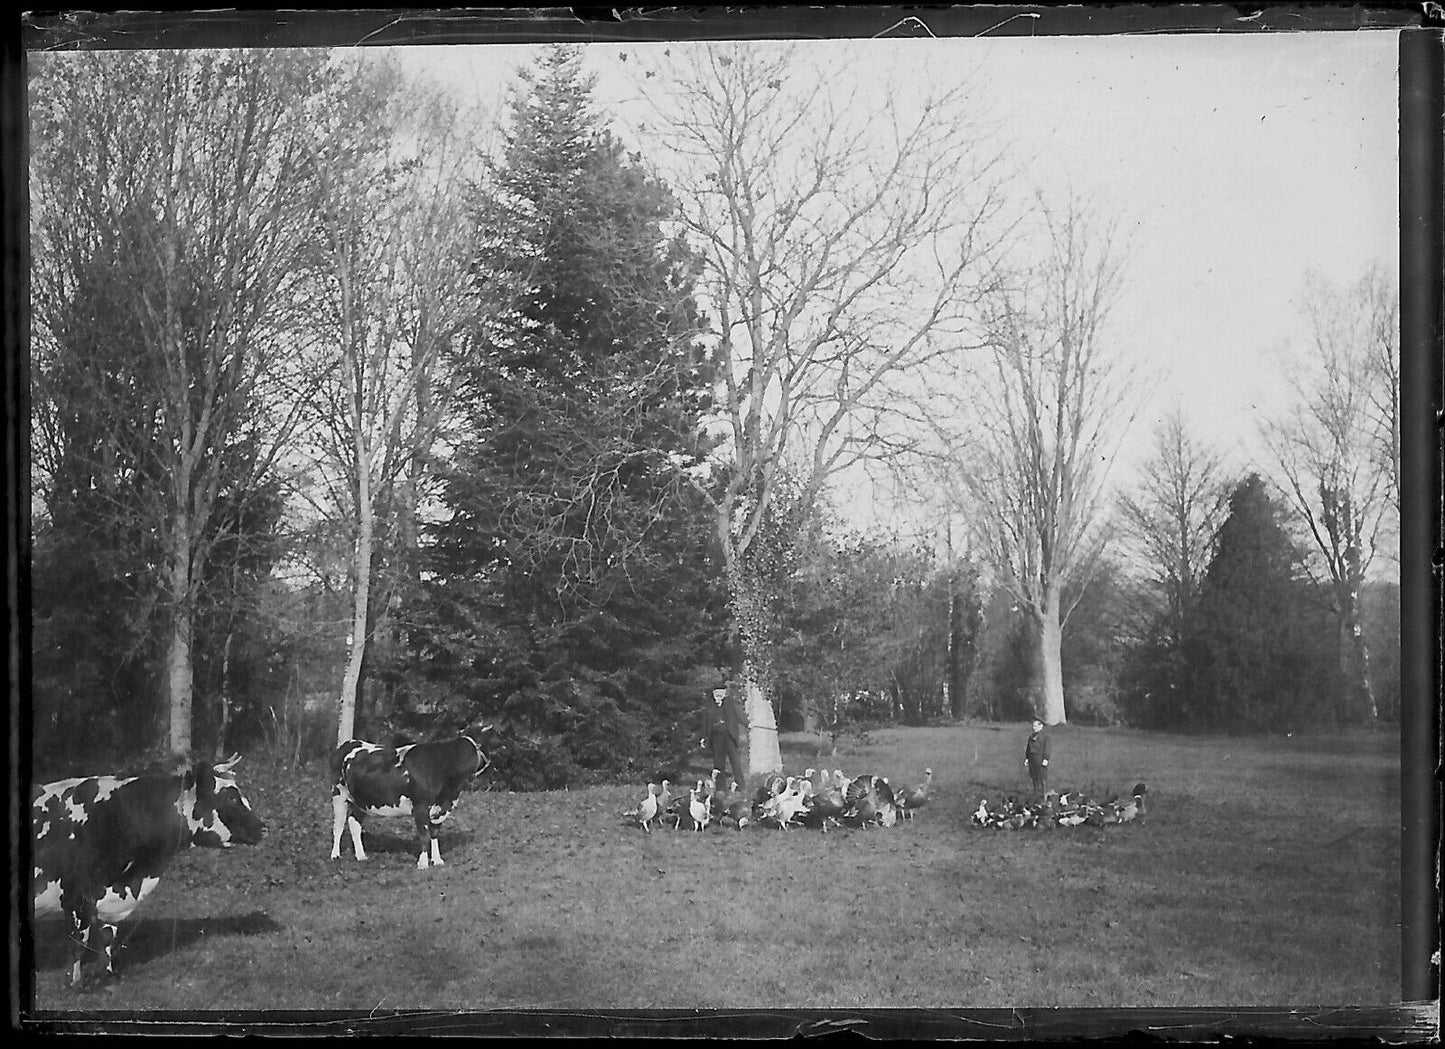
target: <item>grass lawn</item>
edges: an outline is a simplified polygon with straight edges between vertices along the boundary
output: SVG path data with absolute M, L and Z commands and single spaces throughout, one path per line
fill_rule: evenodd
M 783 738 L 789 769 L 818 764 L 912 783 L 934 769 L 933 799 L 914 822 L 885 829 L 784 832 L 759 828 L 644 833 L 619 817 L 642 796 L 642 785 L 530 794 L 466 793 L 442 834 L 443 868 L 417 872 L 408 819 L 370 820 L 367 862 L 329 859 L 331 809 L 323 765 L 286 771 L 253 754 L 238 770 L 249 798 L 271 827 L 265 844 L 222 853 L 197 848 L 179 858 L 121 935 L 120 979 L 96 992 L 64 989 L 69 947 L 59 923 L 43 923 L 36 936 L 36 1009 L 51 1016 L 117 1010 L 801 1008 L 1103 1006 L 1113 1007 L 1383 1005 L 1399 997 L 1399 756 L 1394 733 L 1260 739 L 1197 738 L 1078 726 L 1054 729 L 1052 786 L 1123 790 L 1140 779 L 1148 784 L 1148 817 L 1123 826 L 1010 832 L 974 827 L 967 818 L 981 796 L 1024 792 L 1023 726 L 966 725 L 887 729 L 841 743 L 837 756 L 817 757 L 813 736 Z

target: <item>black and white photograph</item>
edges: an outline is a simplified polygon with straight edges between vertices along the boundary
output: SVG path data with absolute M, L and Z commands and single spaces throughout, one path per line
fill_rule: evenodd
M 329 1016 L 406 1033 L 617 1033 L 768 1037 L 851 1029 L 917 1037 L 1010 1037 L 1140 1028 L 1125 1016 L 1233 1010 L 1208 1031 L 1295 1033 L 1310 1009 L 1405 1040 L 1438 1038 L 1438 930 L 1411 921 L 1418 860 L 1438 847 L 1438 782 L 1413 802 L 1408 739 L 1435 748 L 1439 717 L 1409 648 L 1412 562 L 1420 375 L 1408 335 L 1415 285 L 1441 279 L 1402 268 L 1412 190 L 1403 18 L 1263 32 L 1232 7 L 1223 28 L 1051 30 L 1047 8 L 972 9 L 966 33 L 929 9 L 877 8 L 835 30 L 825 8 L 774 33 L 754 21 L 538 26 L 294 40 L 253 29 L 189 34 L 55 16 L 30 19 L 21 83 L 22 279 L 20 542 L 25 675 L 12 699 L 22 866 L 18 1017 L 54 1032 Z

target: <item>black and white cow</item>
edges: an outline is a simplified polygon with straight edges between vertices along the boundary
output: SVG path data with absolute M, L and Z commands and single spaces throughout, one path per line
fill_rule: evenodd
M 331 859 L 340 859 L 343 828 L 349 828 L 356 859 L 366 860 L 360 820 L 367 815 L 413 815 L 420 850 L 416 869 L 442 864 L 437 835 L 465 784 L 491 766 L 476 738 L 491 726 L 446 741 L 421 743 L 392 748 L 356 739 L 341 743 L 331 757 L 334 825 Z
M 199 763 L 182 771 L 126 777 L 105 775 L 61 780 L 40 786 L 31 795 L 34 842 L 34 916 L 62 914 L 70 919 L 75 944 L 70 983 L 80 985 L 84 956 L 104 956 L 106 973 L 114 976 L 113 946 L 117 927 L 154 888 L 167 865 L 180 851 L 196 846 L 227 848 L 234 844 L 257 844 L 266 830 L 239 789 L 232 773 L 240 759 L 238 754 L 221 764 Z

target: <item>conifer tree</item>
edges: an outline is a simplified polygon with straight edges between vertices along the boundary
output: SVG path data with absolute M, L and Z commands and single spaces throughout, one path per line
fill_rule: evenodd
M 600 770 L 636 754 L 639 737 L 665 716 L 655 708 L 670 695 L 685 704 L 702 694 L 677 681 L 707 628 L 706 524 L 699 522 L 697 501 L 667 464 L 668 452 L 693 451 L 705 374 L 692 338 L 698 323 L 690 292 L 694 270 L 683 242 L 667 232 L 674 201 L 603 124 L 590 99 L 593 86 L 576 47 L 554 46 L 521 75 L 513 96 L 505 151 L 476 198 L 476 277 L 504 290 L 504 308 L 475 332 L 462 371 L 466 419 L 443 495 L 449 518 L 436 529 L 434 598 L 441 614 L 431 636 L 474 705 L 494 712 L 520 737 L 562 739 L 568 762 Z
M 1179 686 L 1186 694 L 1185 724 L 1194 729 L 1287 730 L 1317 720 L 1320 697 L 1329 696 L 1329 660 L 1321 649 L 1320 638 L 1329 634 L 1320 618 L 1324 605 L 1302 574 L 1302 554 L 1280 523 L 1284 512 L 1260 476 L 1251 473 L 1231 494 L 1227 519 L 1222 523 L 1185 644 L 1185 672 Z

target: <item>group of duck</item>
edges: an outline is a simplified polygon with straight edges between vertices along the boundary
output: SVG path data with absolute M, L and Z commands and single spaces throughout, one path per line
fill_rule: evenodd
M 1012 796 L 990 805 L 988 799 L 982 799 L 970 818 L 975 825 L 1010 830 L 1057 826 L 1074 827 L 1086 824 L 1099 827 L 1130 822 L 1144 815 L 1147 789 L 1143 782 L 1134 784 L 1129 796 L 1122 798 L 1114 793 L 1101 801 L 1079 790 L 1071 790 L 1059 793 L 1050 789 L 1038 803 L 1025 803 Z
M 830 771 L 807 768 L 802 776 L 785 776 L 781 773 L 768 773 L 751 796 L 743 793 L 734 779 L 726 791 L 718 787 L 719 770 L 706 779 L 700 779 L 687 792 L 674 794 L 670 780 L 650 784 L 639 806 L 623 814 L 649 834 L 654 823 L 677 830 L 685 825 L 699 833 L 711 825 L 741 829 L 753 824 L 787 831 L 800 826 L 828 830 L 829 826 L 891 826 L 901 820 L 909 820 L 928 802 L 932 776 L 932 769 L 925 769 L 923 783 L 894 789 L 887 778 L 869 773 L 850 778 L 840 769 Z

